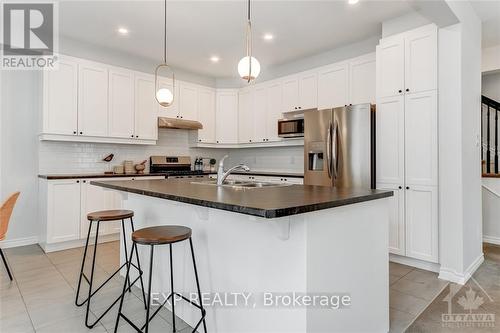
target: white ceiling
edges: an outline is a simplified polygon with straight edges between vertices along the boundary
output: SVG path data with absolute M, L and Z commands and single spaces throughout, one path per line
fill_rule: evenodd
M 476 12 L 483 22 L 482 25 L 482 46 L 483 48 L 492 46 L 500 44 L 500 1 L 498 0 L 481 1 L 477 0 L 471 1 L 472 5 Z
M 263 68 L 285 63 L 371 37 L 380 34 L 382 21 L 413 11 L 405 1 L 361 1 L 355 5 L 348 5 L 346 1 L 292 1 L 252 1 L 252 20 L 254 35 L 253 53 L 259 60 Z M 167 6 L 168 14 L 168 61 L 175 67 L 214 77 L 235 77 L 238 60 L 245 54 L 244 38 L 246 14 L 246 1 L 239 0 L 213 1 L 169 1 Z M 125 53 L 158 61 L 162 58 L 163 1 L 62 1 L 59 6 L 60 35 L 88 43 L 113 49 Z M 120 26 L 128 28 L 130 32 L 128 37 L 119 36 L 115 30 Z M 262 39 L 263 33 L 272 33 L 276 38 L 268 43 Z M 209 58 L 213 55 L 220 56 L 220 62 L 216 64 L 211 63 Z

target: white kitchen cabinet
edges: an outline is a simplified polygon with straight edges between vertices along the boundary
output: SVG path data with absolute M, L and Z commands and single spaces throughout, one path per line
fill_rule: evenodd
M 380 98 L 377 103 L 376 118 L 376 143 L 377 147 L 376 152 L 376 179 L 378 183 L 404 185 L 405 161 L 405 147 L 404 138 L 405 132 L 404 109 L 404 95 L 385 98 Z
M 410 94 L 406 94 L 404 111 L 405 133 L 404 139 L 405 145 L 405 172 L 406 184 L 415 185 L 438 186 L 438 137 L 437 92 L 434 90 L 420 93 Z
M 157 80 L 159 80 L 158 85 L 161 88 L 166 88 L 170 90 L 174 96 L 173 104 L 167 107 L 164 107 L 158 104 L 159 108 L 159 116 L 163 117 L 172 118 L 179 118 L 179 82 L 176 82 L 175 87 L 174 86 L 171 79 L 163 77 L 161 77 Z
M 135 120 L 134 111 L 134 76 L 132 71 L 117 69 L 111 69 L 109 72 L 109 82 L 108 86 L 109 92 L 108 106 L 109 116 L 108 133 L 110 137 L 125 138 L 130 138 L 134 137 L 134 124 Z
M 389 198 L 389 252 L 398 255 L 406 255 L 405 244 L 405 190 L 401 185 L 395 184 L 378 184 L 377 189 L 393 191 L 393 196 Z
M 348 93 L 349 85 L 348 87 L 349 68 L 348 63 L 339 63 L 321 68 L 318 73 L 318 109 L 324 109 L 344 106 L 348 104 Z
M 433 23 L 410 31 L 386 38 L 382 39 L 377 47 L 377 97 L 383 97 L 393 96 L 404 93 L 415 93 L 437 89 L 437 28 Z
M 253 121 L 251 124 L 253 128 L 252 142 L 267 142 L 268 138 L 267 125 L 267 112 L 268 114 L 267 105 L 268 107 L 267 98 L 267 85 L 259 85 L 254 88 L 254 98 L 252 114 L 253 114 Z
M 413 258 L 438 263 L 438 200 L 437 187 L 431 186 L 416 186 L 409 186 L 406 190 L 405 208 L 406 228 L 406 255 Z
M 135 77 L 135 124 L 134 135 L 135 139 L 150 140 L 157 140 L 158 136 L 158 123 L 157 121 L 159 108 L 154 95 L 155 89 L 155 85 L 154 76 L 143 74 L 136 74 Z
M 267 88 L 267 112 L 266 119 L 267 123 L 266 128 L 268 141 L 280 141 L 281 139 L 278 135 L 278 120 L 282 118 L 282 95 L 283 87 L 280 81 L 274 81 L 269 84 Z
M 405 92 L 415 93 L 437 89 L 437 65 L 438 61 L 437 52 L 437 27 L 433 24 L 417 29 L 413 30 L 405 34 L 405 65 L 404 69 L 405 73 Z
M 183 119 L 190 120 L 197 120 L 198 106 L 198 87 L 195 85 L 183 82 L 180 82 L 179 85 L 179 100 L 180 98 L 179 105 L 179 117 Z
M 108 132 L 108 70 L 106 66 L 97 63 L 84 61 L 79 63 L 78 86 L 78 129 L 79 135 L 92 136 L 107 136 Z
M 356 105 L 356 104 L 369 103 L 375 104 L 376 98 L 375 94 L 376 80 L 376 66 L 375 53 L 371 54 L 354 59 L 349 62 L 349 104 Z
M 47 191 L 46 196 L 47 200 L 46 205 L 47 216 L 41 217 L 47 219 L 46 240 L 47 243 L 55 243 L 75 240 L 79 239 L 80 233 L 80 180 L 69 179 L 71 180 L 66 180 L 50 181 L 47 186 Z
M 251 88 L 247 88 L 240 91 L 238 97 L 238 143 L 251 143 L 254 138 L 254 96 L 255 92 L 252 86 Z
M 222 89 L 217 91 L 216 96 L 216 142 L 223 144 L 234 144 L 238 143 L 238 90 L 232 89 Z
M 198 113 L 197 118 L 199 122 L 203 125 L 203 129 L 198 130 L 198 142 L 209 143 L 216 143 L 216 118 L 215 95 L 215 91 L 212 89 L 204 89 L 200 88 L 198 91 Z
M 304 73 L 299 76 L 299 87 L 298 91 L 299 95 L 299 103 L 296 107 L 300 110 L 305 110 L 315 108 L 317 108 L 318 104 L 318 77 L 317 72 L 313 71 Z
M 292 77 L 287 77 L 283 79 L 283 86 L 282 90 L 283 98 L 282 102 L 283 112 L 296 111 L 299 104 L 299 82 L 297 76 L 290 76 Z
M 78 127 L 77 111 L 78 81 L 78 64 L 76 60 L 68 57 L 59 57 L 57 70 L 43 70 L 43 118 L 42 133 L 69 135 L 77 135 Z

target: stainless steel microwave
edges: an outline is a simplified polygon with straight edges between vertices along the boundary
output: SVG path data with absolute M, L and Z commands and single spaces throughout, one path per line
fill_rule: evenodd
M 282 119 L 278 120 L 278 136 L 283 138 L 300 137 L 304 137 L 304 118 L 297 118 L 293 119 Z

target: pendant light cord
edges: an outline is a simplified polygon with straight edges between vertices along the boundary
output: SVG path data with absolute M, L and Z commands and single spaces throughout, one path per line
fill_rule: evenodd
M 251 7 L 250 0 L 248 0 L 248 8 L 247 13 L 248 11 L 247 20 L 247 55 L 249 63 L 249 69 L 247 81 L 249 84 L 251 80 L 252 66 L 252 41 L 251 20 Z
M 164 3 L 164 63 L 166 63 L 167 55 L 167 0 L 165 0 Z

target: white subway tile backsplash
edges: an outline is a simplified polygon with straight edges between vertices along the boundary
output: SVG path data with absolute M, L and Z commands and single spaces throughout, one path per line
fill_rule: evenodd
M 303 147 L 248 148 L 244 149 L 221 149 L 189 148 L 189 132 L 184 130 L 171 130 L 159 129 L 159 139 L 157 145 L 145 146 L 112 144 L 41 141 L 39 145 L 39 174 L 64 173 L 93 173 L 111 171 L 114 165 L 122 164 L 124 160 L 133 160 L 136 164 L 148 158 L 152 155 L 187 155 L 192 157 L 193 163 L 196 156 L 211 157 L 218 160 L 228 153 L 227 166 L 242 163 L 246 164 L 253 170 L 303 172 Z M 109 163 L 101 161 L 111 152 L 115 155 L 113 160 Z

